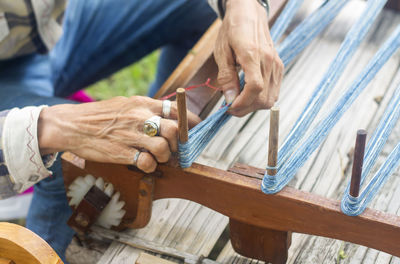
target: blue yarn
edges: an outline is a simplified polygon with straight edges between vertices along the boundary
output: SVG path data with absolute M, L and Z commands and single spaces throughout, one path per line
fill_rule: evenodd
M 190 167 L 193 162 L 201 153 L 204 149 L 209 141 L 213 138 L 218 131 L 232 116 L 226 113 L 229 107 L 230 106 L 226 105 L 221 108 L 213 114 L 193 128 L 189 132 L 189 140 L 185 143 L 179 143 L 179 153 L 180 167 L 185 168 Z
M 341 205 L 341 210 L 346 214 L 350 216 L 355 216 L 361 214 L 387 180 L 394 172 L 398 168 L 400 164 L 400 142 L 390 154 L 383 164 L 381 166 L 373 178 L 358 198 L 354 197 L 348 194 L 349 193 L 345 194 L 342 200 Z
M 305 0 L 293 0 L 288 2 L 278 18 L 275 23 L 270 32 L 272 40 L 276 43 L 277 43 L 284 33 L 289 25 L 295 14 L 301 6 L 304 1 Z
M 363 13 L 347 34 L 338 52 L 324 76 L 312 94 L 306 106 L 295 123 L 289 134 L 280 148 L 278 156 L 278 169 L 289 159 L 291 155 L 313 121 L 335 85 L 358 47 L 387 1 L 388 0 L 369 0 Z M 286 176 L 292 178 L 295 174 Z M 283 171 L 278 173 L 283 174 L 287 172 Z M 293 168 L 297 171 L 298 168 Z M 272 186 L 267 188 L 272 189 Z
M 302 167 L 307 160 L 311 155 L 325 139 L 331 130 L 350 106 L 388 60 L 400 46 L 400 25 L 392 35 L 379 50 L 371 60 L 362 72 L 345 92 L 332 109 L 327 116 L 322 119 L 315 127 L 308 137 L 290 158 L 284 163 L 275 176 L 266 175 L 263 180 L 262 187 L 263 192 L 268 193 L 274 193 L 282 189 L 292 178 L 300 167 Z M 371 155 L 374 153 L 379 153 L 389 133 L 383 130 L 387 128 L 392 129 L 400 113 L 400 92 L 389 106 L 387 112 L 381 122 L 381 129 L 376 132 L 372 139 L 366 154 L 375 157 L 370 161 L 366 162 L 367 168 L 363 171 L 367 173 L 371 168 L 372 161 L 376 160 L 378 155 Z M 399 109 L 398 113 L 394 110 Z
M 395 148 L 378 171 L 372 178 L 365 188 L 358 197 L 353 197 L 349 194 L 350 182 L 346 189 L 343 196 L 341 206 L 343 212 L 348 215 L 353 216 L 361 214 L 365 209 L 379 190 L 382 187 L 389 177 L 400 164 L 399 150 L 400 144 L 395 147 Z M 371 171 L 389 136 L 400 117 L 400 84 L 394 94 L 382 117 L 380 122 L 368 143 L 364 159 L 363 171 L 360 185 L 364 184 L 367 177 Z M 400 34 L 400 28 L 399 26 L 397 34 Z M 396 48 L 400 46 L 398 42 Z
M 348 0 L 330 0 L 300 24 L 296 28 L 288 37 L 292 39 L 291 43 L 287 42 L 284 47 L 278 50 L 280 56 L 285 56 L 285 54 L 290 54 L 284 62 L 285 66 L 310 43 L 313 38 L 325 28 Z M 209 142 L 217 132 L 231 117 L 227 112 L 228 107 L 224 106 L 215 113 L 204 120 L 189 131 L 189 140 L 185 143 L 179 143 L 179 151 L 180 167 L 185 168 L 190 167 L 193 162 L 200 154 Z M 276 22 L 271 30 L 273 33 L 272 38 L 275 43 L 284 32 L 295 14 L 300 5 L 302 0 L 291 0 L 281 14 L 280 18 Z M 239 74 L 241 90 L 245 84 L 243 71 Z M 329 9 L 334 15 L 329 15 Z M 290 37 L 293 35 L 298 37 Z M 296 52 L 292 52 L 294 49 Z M 320 13 L 323 15 L 318 15 Z
M 282 42 L 278 48 L 278 52 L 283 63 L 286 67 L 320 32 L 326 28 L 342 9 L 349 1 L 347 0 L 331 0 L 325 3 L 308 17 Z M 292 45 L 295 43 L 297 45 Z

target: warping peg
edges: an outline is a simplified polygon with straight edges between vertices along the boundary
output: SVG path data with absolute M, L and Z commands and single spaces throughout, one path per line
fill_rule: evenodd
M 268 158 L 268 167 L 271 168 L 276 168 L 277 164 L 278 156 L 278 151 L 279 129 L 279 107 L 278 107 L 273 106 L 270 110 L 270 118 L 269 137 Z M 274 169 L 267 169 L 268 175 L 272 176 L 276 174 L 278 170 Z
M 352 197 L 356 197 L 355 198 L 359 196 L 360 185 L 363 165 L 364 156 L 366 140 L 367 133 L 366 130 L 361 129 L 357 131 L 356 144 L 355 142 L 354 157 L 352 171 L 351 181 L 349 193 Z
M 188 126 L 187 113 L 186 100 L 186 96 L 185 89 L 183 88 L 178 88 L 176 91 L 177 104 L 178 116 L 178 121 L 179 141 L 181 144 L 186 143 L 188 140 Z

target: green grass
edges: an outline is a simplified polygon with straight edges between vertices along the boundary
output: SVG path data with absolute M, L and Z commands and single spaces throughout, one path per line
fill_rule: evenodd
M 102 100 L 111 98 L 117 96 L 126 96 L 128 97 L 134 95 L 146 95 L 149 87 L 155 77 L 157 63 L 159 55 L 159 51 L 155 51 L 138 62 L 127 67 L 114 74 L 108 78 L 98 82 L 87 89 L 88 94 L 95 98 L 97 100 Z

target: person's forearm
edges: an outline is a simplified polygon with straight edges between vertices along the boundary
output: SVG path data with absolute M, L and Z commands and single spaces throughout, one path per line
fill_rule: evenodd
M 57 152 L 64 151 L 65 149 L 63 141 L 67 127 L 63 125 L 67 121 L 60 118 L 60 114 L 63 112 L 63 108 L 65 111 L 73 105 L 58 105 L 56 106 L 48 107 L 43 109 L 39 115 L 38 124 L 38 129 L 37 133 L 38 137 L 39 148 L 41 155 L 44 155 Z

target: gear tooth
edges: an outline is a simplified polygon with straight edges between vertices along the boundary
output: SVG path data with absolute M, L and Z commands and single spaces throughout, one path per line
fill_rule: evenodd
M 74 180 L 75 181 L 71 184 L 72 186 L 81 185 L 85 183 L 85 181 L 81 178 L 83 177 L 78 177 L 78 178 Z
M 95 177 L 90 174 L 87 174 L 84 179 L 85 181 L 86 182 L 90 185 L 94 185 L 96 180 Z
M 68 189 L 72 191 L 73 191 L 79 188 L 79 185 L 78 185 L 74 183 L 70 185 Z
M 126 210 L 121 209 L 120 212 L 122 213 L 122 217 L 126 214 Z
M 120 196 L 120 192 L 116 192 L 113 196 L 112 199 L 114 199 L 115 201 L 119 201 L 118 200 Z
M 116 208 L 118 208 L 118 210 L 121 210 L 125 204 L 125 202 L 124 201 L 120 201 L 116 204 Z
M 105 183 L 105 188 L 104 192 L 109 196 L 111 197 L 113 193 L 114 189 L 113 184 L 109 183 L 107 183 L 106 185 Z
M 116 211 L 115 216 L 118 217 L 119 219 L 123 219 L 122 218 L 125 214 L 125 210 L 121 210 L 117 212 Z
M 95 184 L 99 189 L 103 190 L 104 186 L 104 181 L 102 177 L 100 177 L 96 179 Z

